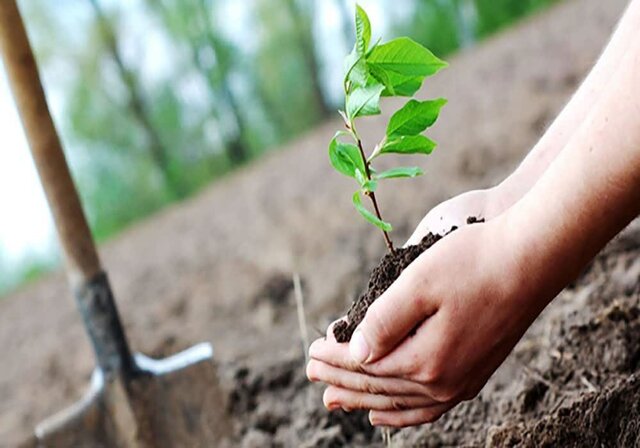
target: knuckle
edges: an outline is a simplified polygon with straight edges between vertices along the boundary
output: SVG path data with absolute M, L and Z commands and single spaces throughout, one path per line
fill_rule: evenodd
M 425 384 L 432 384 L 440 382 L 443 378 L 444 374 L 444 369 L 442 365 L 434 360 L 433 361 L 421 366 L 419 370 L 417 375 L 417 379 L 420 383 Z
M 430 290 L 430 284 L 426 279 L 424 272 L 424 266 L 420 265 L 416 265 L 413 269 L 409 269 L 412 265 L 400 275 L 405 275 L 409 289 L 408 291 L 413 308 L 417 312 L 423 313 L 429 310 L 433 303 L 434 294 Z
M 406 399 L 401 397 L 396 397 L 391 399 L 391 407 L 393 410 L 400 411 L 410 409 L 410 406 Z
M 370 341 L 376 346 L 384 346 L 386 342 L 390 340 L 392 335 L 387 321 L 380 311 L 380 307 L 375 304 L 379 302 L 375 302 L 369 307 L 364 320 L 364 324 L 373 327 L 374 331 L 370 332 L 369 336 L 374 340 Z
M 446 403 L 457 400 L 459 396 L 458 390 L 453 389 L 445 388 L 441 388 L 433 392 L 433 398 L 438 401 L 442 403 Z
M 369 394 L 376 395 L 384 393 L 381 389 L 374 384 L 369 378 L 363 375 L 359 378 L 358 383 L 358 389 Z
M 355 409 L 366 409 L 370 407 L 365 401 L 365 398 L 361 396 L 360 396 L 356 398 L 355 403 Z

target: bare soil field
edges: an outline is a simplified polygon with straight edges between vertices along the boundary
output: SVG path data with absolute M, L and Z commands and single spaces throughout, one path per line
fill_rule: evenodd
M 291 276 L 296 271 L 302 279 L 306 316 L 315 336 L 320 336 L 330 321 L 344 313 L 354 296 L 361 292 L 372 269 L 386 250 L 378 233 L 358 218 L 350 203 L 351 182 L 333 173 L 327 159 L 327 144 L 340 123 L 337 119 L 219 182 L 192 199 L 172 207 L 134 227 L 100 249 L 133 347 L 152 356 L 168 355 L 202 340 L 212 342 L 234 422 L 235 437 L 228 446 L 261 447 L 383 446 L 380 431 L 371 429 L 364 413 L 327 413 L 321 402 L 322 387 L 306 382 Z M 636 221 L 606 248 L 575 283 L 564 291 L 543 313 L 476 399 L 466 402 L 434 424 L 393 433 L 394 446 L 640 446 L 640 222 Z M 451 67 L 429 82 L 421 96 L 450 99 L 432 135 L 440 147 L 425 163 L 426 176 L 382 190 L 379 199 L 386 216 L 397 226 L 393 238 L 400 243 L 431 207 L 454 194 L 494 184 L 515 167 L 564 104 L 598 56 L 627 1 L 570 0 L 451 59 Z M 0 301 L 0 447 L 17 446 L 40 420 L 83 396 L 93 365 L 92 354 L 62 272 L 54 274 Z M 371 142 L 380 136 L 385 115 L 362 124 L 361 134 Z

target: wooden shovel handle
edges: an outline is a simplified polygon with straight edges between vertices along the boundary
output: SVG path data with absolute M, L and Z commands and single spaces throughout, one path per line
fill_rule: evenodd
M 58 235 L 66 260 L 72 282 L 75 286 L 90 280 L 101 271 L 100 261 L 76 190 L 45 98 L 37 67 L 23 22 L 15 0 L 0 0 L 0 47 L 10 84 L 32 153 L 55 223 Z

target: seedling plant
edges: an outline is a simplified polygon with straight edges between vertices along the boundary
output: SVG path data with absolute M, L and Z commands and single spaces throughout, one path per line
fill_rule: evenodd
M 388 251 L 394 254 L 394 247 L 389 235 L 392 230 L 391 224 L 383 220 L 375 193 L 381 181 L 393 178 L 412 178 L 423 174 L 422 168 L 414 166 L 393 168 L 379 173 L 372 164 L 376 159 L 386 154 L 429 154 L 436 148 L 436 142 L 421 134 L 434 124 L 447 101 L 442 98 L 423 101 L 412 98 L 418 91 L 426 78 L 435 74 L 448 65 L 426 48 L 408 37 L 400 37 L 385 43 L 378 41 L 371 45 L 371 24 L 366 12 L 356 4 L 355 24 L 356 28 L 356 41 L 353 50 L 345 59 L 345 75 L 343 83 L 346 101 L 344 110 L 340 110 L 346 129 L 337 132 L 329 146 L 329 155 L 332 166 L 342 174 L 355 179 L 360 187 L 352 196 L 353 204 L 362 217 L 382 231 Z M 384 137 L 370 152 L 366 152 L 356 126 L 356 119 L 381 114 L 380 103 L 381 97 L 395 97 L 412 97 L 389 120 Z M 373 212 L 363 205 L 362 196 L 369 197 Z

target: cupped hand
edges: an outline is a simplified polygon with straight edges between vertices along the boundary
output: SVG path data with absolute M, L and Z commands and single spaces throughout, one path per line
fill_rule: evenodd
M 435 234 L 444 235 L 453 227 L 459 228 L 465 226 L 469 217 L 488 220 L 492 219 L 504 211 L 509 203 L 506 198 L 505 188 L 500 185 L 489 189 L 468 191 L 445 201 L 431 209 L 418 225 L 406 245 L 418 244 L 425 235 L 430 232 Z
M 328 384 L 323 398 L 327 409 L 369 409 L 371 424 L 398 427 L 410 426 L 434 421 L 459 402 L 474 397 L 505 358 L 550 298 L 536 288 L 525 274 L 524 264 L 528 254 L 519 253 L 506 219 L 500 217 L 486 223 L 467 226 L 446 237 L 423 254 L 406 269 L 395 283 L 369 308 L 365 318 L 354 334 L 349 345 L 336 343 L 329 330 L 326 338 L 315 341 L 310 348 L 310 360 L 306 372 L 310 379 Z

